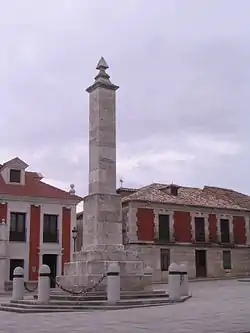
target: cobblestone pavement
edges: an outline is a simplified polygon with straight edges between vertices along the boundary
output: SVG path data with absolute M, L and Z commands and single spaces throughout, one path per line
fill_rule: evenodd
M 227 333 L 240 333 L 250 331 L 250 283 L 234 281 L 225 281 L 199 282 L 190 284 L 191 291 L 194 297 L 184 303 L 159 307 L 99 312 L 72 313 L 42 314 L 20 314 L 0 312 L 0 333 L 32 333 L 36 332 L 63 333 L 73 332 L 96 333 L 136 333 L 149 332 L 166 333 L 170 332 L 185 333 L 216 333 L 220 332 Z

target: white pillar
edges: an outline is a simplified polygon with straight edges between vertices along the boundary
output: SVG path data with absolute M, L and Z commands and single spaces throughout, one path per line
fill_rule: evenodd
M 1 292 L 5 291 L 5 287 L 6 275 L 6 260 L 5 258 L 1 258 L 0 261 L 0 290 Z
M 49 302 L 50 298 L 50 275 L 51 271 L 49 266 L 44 264 L 42 265 L 41 265 L 39 270 L 38 285 L 38 302 L 41 303 L 47 304 Z
M 14 269 L 13 276 L 13 287 L 12 300 L 18 301 L 16 300 L 22 300 L 24 296 L 24 269 L 21 267 L 17 267 Z
M 8 236 L 7 229 L 8 227 L 3 218 L 1 221 L 0 219 L 0 291 L 4 291 L 5 289 L 5 281 L 7 280 L 6 275 L 7 251 L 7 244 Z
M 107 295 L 108 303 L 116 303 L 120 301 L 120 268 L 118 264 L 114 262 L 108 266 L 107 281 Z
M 234 243 L 235 240 L 234 239 L 233 223 L 233 218 L 231 215 L 228 220 L 229 220 L 229 231 L 230 239 L 230 243 Z
M 221 242 L 221 234 L 220 219 L 221 219 L 220 215 L 216 214 L 217 223 L 216 227 L 217 225 L 217 238 L 218 242 Z
M 188 294 L 188 274 L 187 267 L 184 263 L 179 265 L 181 274 L 182 272 L 181 281 L 180 288 L 181 290 L 180 295 L 183 296 L 188 296 L 189 292 Z
M 180 271 L 180 267 L 178 264 L 174 263 L 173 263 L 169 266 L 168 275 L 168 289 L 169 299 L 177 301 L 180 300 L 181 293 L 180 284 L 180 278 L 181 274 Z
M 145 285 L 146 289 L 149 290 L 153 290 L 153 270 L 150 266 L 146 266 L 145 270 L 144 268 Z

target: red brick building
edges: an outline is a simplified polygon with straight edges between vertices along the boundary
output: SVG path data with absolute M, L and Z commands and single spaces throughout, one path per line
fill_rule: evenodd
M 230 190 L 206 186 L 203 189 L 162 184 L 152 184 L 139 189 L 128 189 L 122 188 L 117 191 L 122 195 L 123 215 L 123 239 L 126 246 L 138 250 L 146 264 L 153 268 L 155 281 L 165 280 L 169 263 L 174 262 L 187 262 L 190 277 L 221 277 L 227 275 L 244 275 L 250 273 L 250 239 L 249 228 L 250 206 L 250 197 L 246 195 Z
M 24 267 L 25 281 L 32 281 L 37 280 L 38 270 L 39 266 L 43 263 L 50 265 L 52 270 L 53 275 L 60 275 L 63 270 L 64 263 L 70 261 L 72 250 L 73 249 L 71 232 L 72 228 L 76 223 L 76 205 L 83 199 L 74 194 L 73 185 L 69 193 L 47 184 L 42 181 L 43 176 L 39 173 L 27 171 L 28 165 L 17 157 L 0 166 L 0 258 L 0 289 L 5 284 L 12 280 L 13 271 L 15 267 L 20 265 Z

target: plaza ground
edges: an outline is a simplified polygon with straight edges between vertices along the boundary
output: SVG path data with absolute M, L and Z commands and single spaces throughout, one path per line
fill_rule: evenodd
M 180 304 L 157 307 L 123 310 L 99 312 L 66 313 L 46 314 L 20 314 L 0 312 L 0 333 L 32 333 L 36 332 L 61 333 L 75 332 L 94 333 L 134 333 L 145 332 L 170 333 L 174 332 L 179 333 L 215 333 L 219 332 L 228 333 L 235 333 L 250 332 L 250 282 L 239 282 L 236 280 L 228 280 L 226 281 L 194 282 L 190 283 L 190 287 L 193 297 L 187 302 Z M 1 301 L 7 301 L 2 296 Z

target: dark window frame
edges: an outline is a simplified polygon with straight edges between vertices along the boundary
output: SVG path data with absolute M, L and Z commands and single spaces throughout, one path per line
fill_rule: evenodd
M 170 216 L 167 214 L 159 214 L 158 217 L 158 240 L 162 242 L 169 242 L 170 240 Z
M 170 249 L 167 249 L 163 248 L 161 249 L 160 250 L 160 262 L 161 270 L 162 272 L 167 271 L 168 271 L 168 270 L 170 263 Z
M 203 217 L 196 217 L 194 218 L 195 230 L 195 241 L 198 242 L 204 242 L 206 241 L 205 234 L 205 218 Z M 201 226 L 202 223 L 202 228 Z
M 220 219 L 220 231 L 221 239 L 221 243 L 228 244 L 230 243 L 230 224 L 228 219 Z
M 14 242 L 26 242 L 26 213 L 20 212 L 11 212 L 10 215 L 10 222 L 9 237 L 9 241 Z
M 23 259 L 11 258 L 9 261 L 9 280 L 12 281 L 13 279 L 13 277 L 14 269 L 19 266 L 20 267 L 24 268 L 25 262 L 25 260 Z M 16 265 L 14 265 L 11 263 L 16 263 Z
M 21 170 L 19 169 L 10 169 L 9 180 L 10 183 L 21 183 Z
M 59 243 L 58 220 L 58 215 L 54 214 L 44 214 L 43 219 L 43 243 Z
M 232 255 L 230 250 L 223 250 L 222 256 L 223 258 L 222 257 L 223 265 L 223 269 L 226 270 L 231 270 L 232 268 Z

